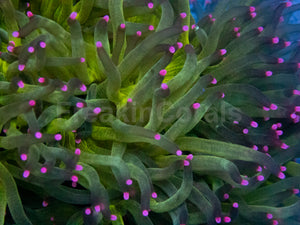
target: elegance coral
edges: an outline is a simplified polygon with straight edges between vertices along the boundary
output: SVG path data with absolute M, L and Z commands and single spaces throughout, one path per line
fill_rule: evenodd
M 215 7 L 213 12 L 204 16 L 196 24 L 191 15 L 188 0 L 42 0 L 23 1 L 13 0 L 0 0 L 0 44 L 0 127 L 2 132 L 0 139 L 0 224 L 36 225 L 43 224 L 88 224 L 190 225 L 209 224 L 300 224 L 299 210 L 300 166 L 292 160 L 300 156 L 299 131 L 300 112 L 299 51 L 298 40 L 299 25 L 287 24 L 289 18 L 300 6 L 277 0 L 226 0 L 214 1 Z

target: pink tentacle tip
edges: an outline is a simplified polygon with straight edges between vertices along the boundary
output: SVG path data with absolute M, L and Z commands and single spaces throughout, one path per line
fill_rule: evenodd
M 35 136 L 37 139 L 41 139 L 42 137 L 42 133 L 41 132 L 37 132 L 36 131 Z
M 77 102 L 76 105 L 77 108 L 83 108 L 84 107 L 84 103 L 80 102 Z
M 71 178 L 71 181 L 74 182 L 78 182 L 78 177 L 75 175 L 74 174 Z
M 80 89 L 83 93 L 84 92 L 87 91 L 87 87 L 83 84 L 81 84 Z
M 20 71 L 24 71 L 25 67 L 25 65 L 24 64 L 20 64 L 19 66 L 18 64 L 18 70 Z
M 263 149 L 265 152 L 268 152 L 269 148 L 266 144 L 265 146 L 264 144 Z
M 28 1 L 26 4 L 27 9 L 28 8 L 30 7 L 30 3 Z
M 141 31 L 137 31 L 136 33 L 138 37 L 139 35 L 139 38 L 142 34 L 142 32 Z
M 75 149 L 75 154 L 78 155 L 82 154 L 81 153 L 81 150 L 78 148 Z
M 77 164 L 75 168 L 76 171 L 82 171 L 83 170 L 83 166 L 78 164 Z
M 192 30 L 196 29 L 197 25 L 196 24 L 192 24 L 191 27 Z
M 220 53 L 222 56 L 226 54 L 227 52 L 227 50 L 225 49 L 220 49 Z
M 283 179 L 285 179 L 285 174 L 283 172 L 279 172 L 278 177 L 278 178 Z
M 109 17 L 110 16 L 106 15 L 102 18 L 108 23 L 109 19 Z
M 44 48 L 42 49 L 46 48 L 46 43 L 42 41 L 39 43 L 39 44 L 41 48 Z
M 246 186 L 249 184 L 248 180 L 242 180 L 241 185 Z
M 181 12 L 183 13 L 180 13 L 180 17 L 183 19 L 186 18 L 187 14 L 185 12 Z
M 41 173 L 45 174 L 47 172 L 47 168 L 46 167 L 42 167 L 40 170 Z
M 273 110 L 277 110 L 278 108 L 278 106 L 277 105 L 272 103 L 270 106 L 270 109 Z
M 182 155 L 182 151 L 181 150 L 177 150 L 176 153 L 177 156 L 181 156 Z
M 291 7 L 293 3 L 289 1 L 288 2 L 287 1 L 285 5 L 287 6 L 285 7 Z
M 285 150 L 289 148 L 289 145 L 288 145 L 284 143 L 282 143 L 280 147 L 282 148 L 280 149 L 285 149 Z
M 180 49 L 183 47 L 183 43 L 181 42 L 177 42 L 177 46 L 179 50 Z M 300 63 L 299 62 L 299 64 L 300 64 Z
M 262 171 L 262 167 L 260 166 L 258 166 L 256 170 L 257 172 L 261 172 Z
M 148 29 L 149 31 L 153 31 L 154 30 L 154 26 L 153 25 L 149 25 Z
M 76 13 L 78 12 L 72 12 L 69 17 L 71 18 L 69 19 L 75 20 L 78 14 Z
M 273 75 L 273 72 L 271 71 L 266 71 L 265 73 L 266 77 L 269 77 Z
M 163 69 L 164 70 L 160 70 L 159 73 L 161 76 L 165 76 L 167 74 L 167 70 Z
M 262 175 L 258 175 L 257 178 L 258 181 L 263 181 L 264 180 L 264 176 Z
M 293 194 L 299 194 L 300 192 L 300 190 L 298 189 L 293 189 Z
M 28 15 L 26 16 L 30 18 L 33 17 L 34 14 L 30 11 L 27 11 L 26 15 Z
M 190 155 L 187 155 L 186 159 L 191 161 L 193 158 L 193 154 L 188 154 Z
M 93 111 L 95 114 L 99 114 L 101 112 L 101 108 L 99 107 L 96 107 L 96 109 L 95 107 Z
M 278 44 L 279 42 L 279 37 L 273 37 L 272 40 L 273 45 L 274 44 Z
M 184 162 L 184 166 L 189 166 L 190 164 L 191 163 L 187 160 L 182 161 Z
M 22 161 L 26 161 L 28 159 L 27 154 L 24 154 L 24 153 L 20 155 L 20 157 Z
M 201 104 L 199 103 L 193 103 L 192 108 L 193 106 L 193 109 L 197 110 L 196 109 L 200 108 Z
M 273 217 L 274 216 L 270 213 L 269 213 L 266 215 L 267 219 L 272 219 Z
M 293 94 L 296 95 L 300 95 L 300 90 L 293 90 Z M 300 64 L 299 63 L 299 65 L 300 65 Z M 300 66 L 299 67 L 300 69 Z
M 283 172 L 286 171 L 287 168 L 284 166 L 280 166 L 280 170 Z
M 215 217 L 216 224 L 217 222 L 218 224 L 221 223 L 221 217 Z
M 231 218 L 227 216 L 224 217 L 224 222 L 226 223 L 230 223 L 231 222 Z
M 111 221 L 116 221 L 117 220 L 117 216 L 112 214 L 110 218 Z
M 121 25 L 120 23 L 120 27 L 121 29 L 125 29 L 126 26 L 123 22 Z
M 169 52 L 173 54 L 174 54 L 176 50 L 174 46 L 170 46 L 169 48 Z
M 90 208 L 86 208 L 85 210 L 85 214 L 88 215 L 90 215 L 92 211 L 91 210 Z
M 294 108 L 295 112 L 300 112 L 300 106 L 295 106 Z
M 142 216 L 148 216 L 149 214 L 148 210 L 143 210 L 142 214 L 144 215 Z
M 33 48 L 35 47 L 30 46 L 29 48 L 28 46 L 28 51 L 29 53 L 33 53 L 35 49 Z
M 156 192 L 152 192 L 151 197 L 152 195 L 152 198 L 156 199 L 157 197 L 157 193 Z
M 132 98 L 128 98 L 127 101 L 128 103 L 132 103 Z
M 155 5 L 151 2 L 150 1 L 147 5 L 149 9 L 152 9 L 154 6 Z
M 18 31 L 14 31 L 13 33 L 12 31 L 12 36 L 16 38 L 20 37 L 19 36 L 19 32 Z
M 123 195 L 124 200 L 128 200 L 129 198 L 129 192 L 124 192 Z
M 182 27 L 182 29 L 185 33 L 186 32 L 189 30 L 189 26 L 185 25 Z
M 224 98 L 225 97 L 225 93 L 221 93 L 221 98 Z
M 239 121 L 233 121 L 234 124 L 239 124 Z
M 154 137 L 154 139 L 158 140 L 162 139 L 161 138 L 160 134 L 156 134 Z
M 229 200 L 229 194 L 227 193 L 226 192 L 223 196 L 223 198 L 227 200 L 228 198 Z
M 81 57 L 80 60 L 81 63 L 84 63 L 86 61 L 84 57 Z
M 30 174 L 30 171 L 29 170 L 25 170 L 23 173 L 23 176 L 24 178 L 28 178 Z
M 163 83 L 162 82 L 161 87 L 163 90 L 167 90 L 168 89 L 168 85 L 165 83 Z
M 252 121 L 250 125 L 254 128 L 257 128 L 258 127 L 258 123 L 254 121 Z
M 249 132 L 249 131 L 246 127 L 244 130 L 243 128 L 243 133 L 246 134 L 250 133 Z
M 255 12 L 256 8 L 254 6 L 250 6 L 249 9 L 250 12 Z
M 261 26 L 257 28 L 260 33 L 265 29 Z
M 13 52 L 14 48 L 14 46 L 9 45 L 8 47 L 7 45 L 7 49 L 9 52 Z
M 278 58 L 277 60 L 278 64 L 280 64 L 284 63 L 284 59 L 282 58 Z
M 290 113 L 290 118 L 294 119 L 298 118 L 297 117 L 296 113 L 292 113 L 291 115 Z
M 62 140 L 62 135 L 60 134 L 55 134 L 54 137 L 55 140 L 58 141 Z
M 102 210 L 101 209 L 100 205 L 96 205 L 94 208 L 97 213 L 98 213 Z
M 252 12 L 251 14 L 250 12 L 250 16 L 254 19 L 257 15 L 257 13 L 256 12 Z
M 240 32 L 236 33 L 236 37 L 240 37 L 242 35 L 239 33 Z
M 273 220 L 272 223 L 272 225 L 278 225 L 280 223 L 276 220 Z
M 271 109 L 265 106 L 263 106 L 263 110 L 265 111 L 269 111 Z
M 291 42 L 289 41 L 285 41 L 284 43 L 285 47 L 289 47 L 291 44 Z
M 233 203 L 233 208 L 238 208 L 239 206 L 240 205 L 236 202 Z
M 214 78 L 213 79 L 211 82 L 211 84 L 217 84 L 217 80 L 218 79 Z
M 61 87 L 61 90 L 65 92 L 69 89 L 68 88 L 67 85 L 63 85 L 63 87 Z
M 47 207 L 48 206 L 48 202 L 47 201 L 43 201 L 42 204 L 43 207 Z
M 133 181 L 131 179 L 127 179 L 126 181 L 126 185 L 130 186 L 131 184 L 132 186 Z
M 239 32 L 240 28 L 241 27 L 235 27 L 233 28 L 234 32 Z
M 252 149 L 257 151 L 258 149 L 258 148 L 255 144 L 254 146 L 253 144 Z
M 96 43 L 96 47 L 98 48 L 102 48 L 103 47 L 102 42 L 98 41 Z
M 27 103 L 31 106 L 35 106 L 36 104 L 35 100 L 31 100 Z
M 81 139 L 75 139 L 75 142 L 76 144 L 80 144 L 81 143 Z

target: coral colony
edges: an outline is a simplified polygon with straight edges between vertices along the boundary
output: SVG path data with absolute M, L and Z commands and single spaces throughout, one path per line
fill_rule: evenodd
M 0 0 L 0 31 L 1 48 L 0 57 L 0 224 L 35 225 L 82 225 L 106 224 L 121 225 L 206 225 L 224 224 L 251 225 L 300 225 L 299 207 L 300 166 L 293 160 L 300 156 L 300 90 L 299 73 L 300 69 L 299 26 L 288 24 L 289 18 L 300 6 L 289 1 L 273 0 L 219 0 L 211 14 L 206 14 L 196 23 L 191 16 L 188 0 L 34 0 L 30 1 Z

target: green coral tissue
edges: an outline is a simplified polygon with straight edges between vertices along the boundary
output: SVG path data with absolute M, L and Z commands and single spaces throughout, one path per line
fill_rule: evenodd
M 219 0 L 211 14 L 206 14 L 197 22 L 191 17 L 189 0 L 0 0 L 0 225 L 213 225 L 222 224 L 245 225 L 300 225 L 300 166 L 294 160 L 300 157 L 300 65 L 299 24 L 289 24 L 290 17 L 300 9 L 300 4 L 278 0 Z

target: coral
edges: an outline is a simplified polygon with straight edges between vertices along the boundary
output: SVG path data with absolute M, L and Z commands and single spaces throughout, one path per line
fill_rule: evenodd
M 0 0 L 0 59 L 0 192 L 0 224 L 34 225 L 39 224 L 88 224 L 190 225 L 209 224 L 300 224 L 299 208 L 300 166 L 293 160 L 300 156 L 299 131 L 300 112 L 299 51 L 298 40 L 299 26 L 288 24 L 289 18 L 300 6 L 277 0 L 226 0 L 214 1 L 214 10 L 196 23 L 190 15 L 189 0 L 63 0 L 33 0 L 29 2 L 14 0 Z

